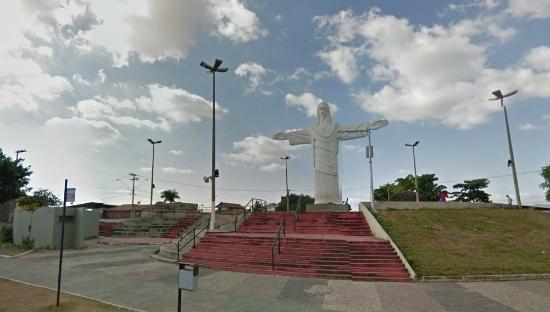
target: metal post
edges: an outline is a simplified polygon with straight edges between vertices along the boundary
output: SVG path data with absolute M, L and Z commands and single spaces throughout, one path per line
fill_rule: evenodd
M 182 291 L 178 286 L 178 312 L 181 312 L 181 297 Z
M 194 228 L 193 229 L 193 248 L 196 248 L 196 239 L 195 241 L 196 235 L 196 230 L 195 232 L 196 227 Z
M 288 178 L 288 158 L 285 158 L 285 171 L 286 189 L 286 209 L 288 213 L 290 211 L 289 200 L 289 195 Z
M 151 178 L 151 186 L 150 197 L 150 201 L 151 211 L 152 209 L 153 202 L 153 198 L 154 180 L 153 182 L 154 174 L 154 169 L 155 151 L 155 145 L 153 142 L 153 150 L 152 161 Z
M 66 208 L 67 190 L 67 186 L 68 180 L 66 179 L 65 178 L 64 193 L 63 207 L 62 214 L 62 227 L 61 231 L 60 248 L 59 265 L 58 272 L 57 289 L 56 306 L 59 306 L 60 302 L 60 293 L 61 281 L 62 263 L 64 246 L 64 240 L 65 218 Z
M 212 156 L 211 181 L 212 185 L 211 196 L 211 211 L 210 230 L 214 230 L 215 222 L 215 182 L 216 178 L 215 173 L 215 131 L 215 77 L 215 71 L 212 71 L 213 79 L 213 92 L 212 115 Z
M 371 202 L 371 207 L 375 212 L 375 201 L 373 183 L 373 168 L 372 161 L 373 155 L 372 155 L 373 150 L 371 142 L 371 133 L 370 129 L 368 133 L 369 153 L 369 157 L 370 177 L 370 182 Z
M 504 110 L 505 120 L 507 135 L 509 149 L 512 171 L 513 178 L 515 190 L 517 205 L 518 209 L 521 209 L 522 205 L 521 206 L 521 201 L 517 176 L 516 169 L 516 165 L 514 157 L 510 131 L 509 126 L 507 110 L 505 104 L 504 106 L 503 98 L 501 98 L 501 106 L 502 106 Z
M 415 159 L 415 146 L 412 146 L 413 154 L 413 163 L 414 167 L 415 183 L 416 201 L 417 202 L 419 202 L 419 194 L 417 178 L 416 162 Z

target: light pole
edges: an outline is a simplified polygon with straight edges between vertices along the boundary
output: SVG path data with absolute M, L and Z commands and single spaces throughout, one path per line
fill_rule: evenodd
M 289 196 L 288 177 L 288 160 L 290 157 L 288 156 L 287 156 L 279 158 L 282 160 L 285 160 L 285 169 L 286 187 L 286 209 L 288 213 L 290 211 L 289 206 Z
M 154 170 L 155 150 L 155 145 L 163 142 L 161 140 L 155 141 L 151 140 L 153 139 L 148 138 L 147 141 L 148 141 L 152 144 L 153 148 L 152 160 L 151 179 L 151 184 L 150 199 L 150 203 L 151 209 L 152 211 L 153 199 L 153 191 L 155 187 L 153 177 L 154 179 Z
M 413 157 L 414 172 L 415 184 L 416 202 L 419 202 L 419 196 L 417 178 L 416 162 L 415 157 L 415 147 L 421 142 L 417 141 L 413 144 L 405 144 L 405 146 L 410 147 L 412 147 Z
M 374 151 L 371 142 L 371 132 L 369 129 L 368 134 L 368 146 L 366 150 L 367 152 L 367 158 L 369 158 L 370 176 L 370 182 L 371 202 L 371 207 L 373 211 L 376 211 L 375 206 L 375 202 L 373 182 L 373 164 L 372 159 L 374 155 L 373 154 Z
M 212 112 L 212 156 L 211 181 L 212 185 L 211 198 L 211 209 L 210 230 L 214 230 L 215 220 L 215 181 L 216 177 L 215 168 L 215 102 L 215 76 L 216 72 L 227 72 L 229 68 L 220 68 L 220 67 L 224 60 L 216 59 L 213 66 L 209 65 L 205 62 L 201 62 L 200 66 L 206 69 L 208 73 L 211 73 L 213 78 L 213 89 Z
M 496 97 L 489 100 L 500 100 L 501 106 L 503 108 L 504 112 L 507 135 L 508 144 L 509 148 L 510 160 L 509 164 L 511 165 L 516 197 L 518 209 L 521 209 L 522 205 L 521 206 L 521 201 L 518 182 L 516 170 L 516 165 L 514 157 L 510 131 L 509 126 L 508 116 L 506 107 L 504 104 L 504 98 L 508 97 L 517 93 L 519 91 L 516 90 L 507 94 L 503 95 L 499 89 L 491 93 Z
M 19 160 L 19 154 L 22 153 L 26 153 L 27 151 L 28 150 L 20 149 L 18 150 L 16 150 L 16 161 Z

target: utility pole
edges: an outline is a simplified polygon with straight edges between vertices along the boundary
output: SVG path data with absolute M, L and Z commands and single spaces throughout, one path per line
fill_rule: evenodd
M 505 123 L 509 150 L 510 160 L 509 164 L 511 165 L 516 198 L 518 210 L 522 208 L 519 187 L 516 170 L 516 165 L 513 150 L 509 125 L 507 110 L 506 106 L 504 104 L 504 98 L 508 97 L 517 93 L 519 91 L 516 90 L 507 94 L 503 95 L 499 89 L 491 93 L 496 97 L 489 100 L 500 100 L 501 107 L 503 107 L 504 114 L 505 118 Z
M 135 181 L 139 180 L 139 178 L 137 178 L 135 173 L 131 173 L 128 175 L 132 178 L 129 179 L 132 181 L 132 188 L 131 192 L 132 198 L 132 218 L 135 218 L 135 208 L 134 204 L 135 190 Z
M 373 211 L 376 211 L 375 206 L 374 188 L 373 183 L 373 165 L 372 159 L 374 155 L 373 154 L 373 148 L 371 142 L 371 132 L 369 129 L 368 134 L 368 138 L 367 157 L 369 158 L 370 176 L 370 183 L 371 203 L 371 207 Z

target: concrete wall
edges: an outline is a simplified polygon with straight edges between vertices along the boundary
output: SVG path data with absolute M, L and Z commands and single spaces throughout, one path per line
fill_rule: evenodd
M 90 211 L 89 211 L 85 209 L 83 213 L 84 219 L 84 239 L 92 238 L 94 237 L 98 237 L 99 231 L 99 222 L 102 212 L 102 210 L 98 209 L 94 209 Z
M 58 249 L 60 245 L 60 239 L 62 224 L 62 207 L 43 207 L 32 213 L 23 209 L 16 209 L 14 213 L 13 229 L 14 233 L 14 244 L 21 244 L 24 237 L 29 236 L 34 239 L 35 247 L 40 248 Z M 80 248 L 84 247 L 84 238 L 97 236 L 99 216 L 97 213 L 91 212 L 87 214 L 84 208 L 67 208 L 66 213 L 64 244 L 64 248 Z
M 505 204 L 491 203 L 480 203 L 458 202 L 451 201 L 447 202 L 422 202 L 388 201 L 384 201 L 378 202 L 378 200 L 375 204 L 375 209 L 377 210 L 396 209 L 394 210 L 413 209 L 476 209 L 499 208 L 509 208 L 509 206 Z M 370 202 L 365 202 L 360 204 L 370 208 Z

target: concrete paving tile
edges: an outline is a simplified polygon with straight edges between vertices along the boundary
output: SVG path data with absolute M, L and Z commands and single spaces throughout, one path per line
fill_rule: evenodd
M 290 301 L 321 309 L 323 304 L 324 294 L 323 290 L 326 290 L 328 285 L 328 280 L 314 279 L 288 278 L 284 288 L 279 295 L 278 300 Z
M 249 274 L 239 285 L 238 288 L 235 288 L 229 291 L 232 294 L 239 295 L 244 294 L 247 296 L 253 297 L 261 299 L 276 299 L 280 295 L 284 288 L 287 282 L 288 277 L 277 276 L 267 275 L 253 275 Z
M 532 312 L 545 312 L 550 311 L 550 298 L 533 292 L 521 289 L 519 287 L 515 287 L 513 283 L 504 282 L 500 283 L 483 283 L 461 283 L 462 286 L 466 288 L 479 293 L 514 309 L 519 311 Z
M 100 271 L 106 274 L 113 275 L 139 274 L 145 272 L 152 270 L 156 268 L 161 268 L 165 267 L 165 263 L 146 261 L 148 262 L 129 265 L 125 265 L 112 267 L 106 267 L 97 269 L 97 271 Z
M 425 290 L 412 283 L 395 283 L 381 282 L 375 284 L 377 293 L 378 293 L 381 305 L 383 311 L 400 312 L 418 311 L 429 312 L 444 312 L 445 310 L 442 306 L 431 298 L 425 291 Z M 396 294 L 398 298 L 396 301 Z
M 457 311 L 470 312 L 511 312 L 515 310 L 497 301 L 491 299 L 473 291 L 471 291 L 460 285 L 455 283 L 434 283 L 424 286 L 429 289 L 428 292 L 432 298 L 445 308 L 446 311 L 453 312 Z
M 220 306 L 218 311 L 229 312 L 260 312 L 258 311 L 267 312 L 312 312 L 325 311 L 315 307 L 311 307 L 303 304 L 275 301 L 244 296 L 240 296 L 238 297 L 230 297 Z
M 510 286 L 516 287 L 520 289 L 541 295 L 546 297 L 550 295 L 550 280 L 532 280 L 528 281 L 520 281 L 508 282 Z
M 199 279 L 199 287 L 202 289 L 223 293 L 232 291 L 234 289 L 238 289 L 243 282 L 248 278 L 248 274 L 244 273 L 218 271 L 218 272 L 211 274 Z
M 361 312 L 382 311 L 381 304 L 374 283 L 362 282 L 357 282 L 341 280 L 329 280 L 327 287 L 327 291 L 324 296 L 323 308 L 332 311 L 357 312 Z

